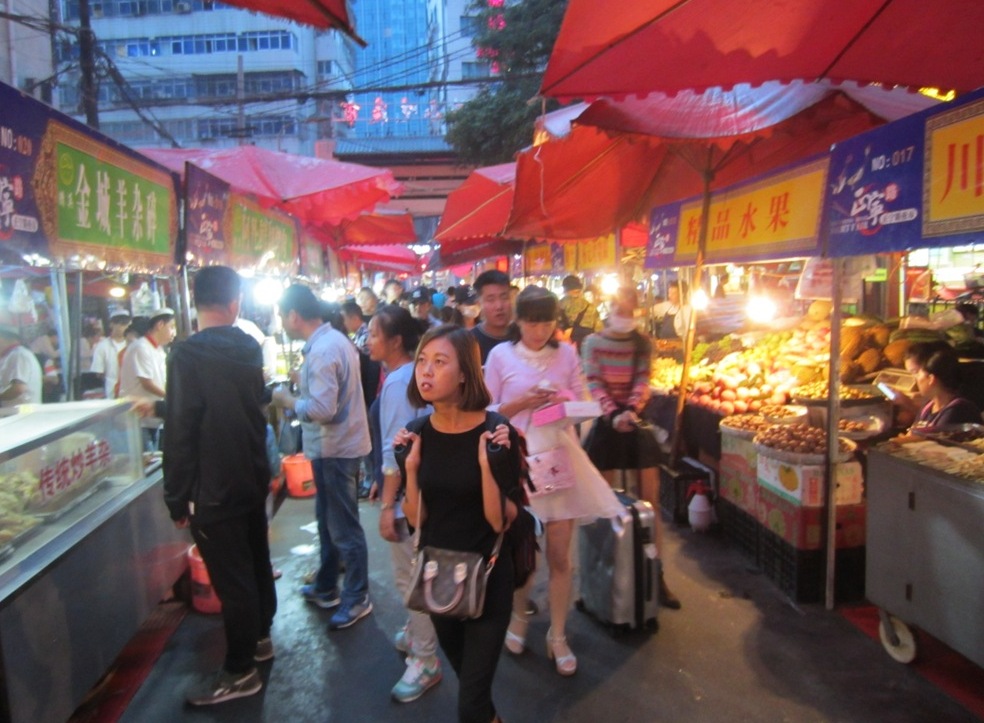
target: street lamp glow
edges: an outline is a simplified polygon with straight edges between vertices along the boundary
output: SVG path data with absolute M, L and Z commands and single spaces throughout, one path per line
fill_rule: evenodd
M 774 320 L 778 312 L 778 308 L 775 302 L 767 296 L 752 296 L 749 301 L 746 307 L 746 313 L 750 320 L 756 323 L 765 324 Z
M 601 280 L 601 291 L 607 296 L 615 295 L 620 286 L 619 279 L 616 274 L 608 274 Z
M 280 281 L 272 278 L 265 278 L 258 281 L 255 286 L 253 292 L 254 301 L 260 306 L 272 307 L 278 302 L 283 292 L 283 286 Z
M 708 307 L 710 302 L 707 292 L 702 288 L 698 288 L 692 296 L 691 301 L 693 308 L 698 311 L 705 311 Z

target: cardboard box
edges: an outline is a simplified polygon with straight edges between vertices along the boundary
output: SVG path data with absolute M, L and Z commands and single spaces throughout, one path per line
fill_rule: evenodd
M 757 463 L 757 478 L 760 485 L 773 491 L 794 504 L 810 507 L 818 507 L 823 505 L 824 495 L 824 467 L 820 465 L 800 465 L 784 462 L 759 453 Z M 836 486 L 835 500 L 837 504 L 857 504 L 861 502 L 863 493 L 863 479 L 860 463 L 853 461 L 837 464 L 835 472 Z
M 601 416 L 601 408 L 600 403 L 593 401 L 571 401 L 548 406 L 535 410 L 532 415 L 532 423 L 537 426 L 556 425 L 564 426 L 590 420 Z
M 817 550 L 821 548 L 821 536 L 823 507 L 806 507 L 794 504 L 768 488 L 763 488 L 759 491 L 757 517 L 764 527 L 795 548 L 802 550 Z M 835 536 L 837 548 L 859 547 L 865 545 L 866 523 L 866 503 L 847 505 L 838 505 L 836 511 L 836 525 Z
M 744 512 L 755 515 L 758 485 L 757 470 L 757 461 L 758 455 L 754 444 L 751 439 L 733 432 L 726 427 L 721 426 L 721 458 L 719 464 L 720 483 L 719 494 Z

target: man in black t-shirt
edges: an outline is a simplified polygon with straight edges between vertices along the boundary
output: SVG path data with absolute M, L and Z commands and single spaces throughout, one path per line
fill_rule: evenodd
M 507 340 L 509 326 L 513 318 L 513 308 L 509 276 L 502 271 L 488 270 L 479 275 L 474 284 L 474 288 L 478 295 L 481 308 L 482 321 L 470 331 L 479 343 L 483 367 L 492 348 Z

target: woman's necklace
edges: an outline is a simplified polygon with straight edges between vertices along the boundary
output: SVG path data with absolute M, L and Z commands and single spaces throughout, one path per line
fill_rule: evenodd
M 524 363 L 540 372 L 546 372 L 549 367 L 552 360 L 555 349 L 546 344 L 539 350 L 533 350 L 526 346 L 520 340 L 514 347 L 517 355 Z

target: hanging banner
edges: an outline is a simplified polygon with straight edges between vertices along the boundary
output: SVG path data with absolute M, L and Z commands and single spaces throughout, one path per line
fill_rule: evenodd
M 605 269 L 614 270 L 617 265 L 616 238 L 614 233 L 605 236 L 588 240 L 582 240 L 577 243 L 577 270 L 582 271 L 598 270 Z
M 831 155 L 832 178 L 827 203 L 829 222 L 829 255 L 836 256 L 903 251 L 919 248 L 957 245 L 977 242 L 984 227 L 984 91 L 976 91 L 952 102 L 941 104 L 834 145 Z
M 712 193 L 704 263 L 713 264 L 816 255 L 818 251 L 822 198 L 827 179 L 829 159 L 821 158 L 783 172 Z M 689 266 L 695 264 L 701 224 L 702 199 L 700 197 L 653 209 L 650 216 L 650 235 L 645 264 L 647 268 Z
M 298 225 L 292 216 L 263 206 L 250 196 L 233 191 L 228 183 L 189 163 L 186 167 L 187 249 L 189 262 L 196 265 L 223 264 L 238 268 L 294 273 L 298 266 Z
M 188 259 L 190 263 L 199 266 L 228 263 L 225 233 L 223 221 L 229 201 L 230 188 L 229 184 L 191 164 L 185 163 L 186 192 L 186 216 L 185 221 Z
M 23 254 L 37 254 L 61 261 L 78 255 L 83 265 L 89 260 L 141 270 L 160 269 L 174 264 L 174 243 L 177 233 L 176 178 L 164 168 L 11 87 L 0 83 L 0 242 Z

